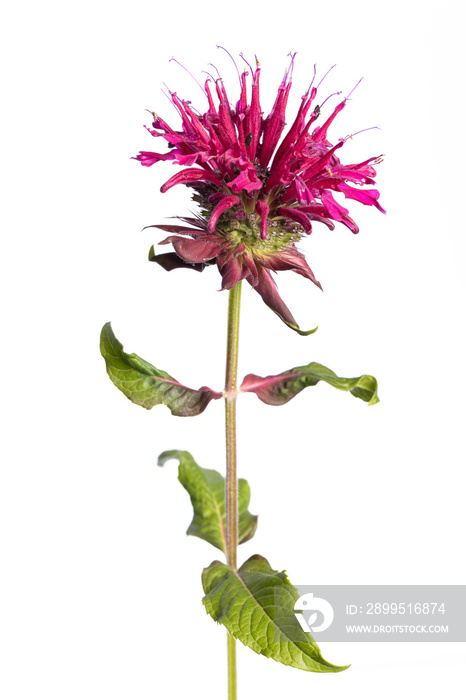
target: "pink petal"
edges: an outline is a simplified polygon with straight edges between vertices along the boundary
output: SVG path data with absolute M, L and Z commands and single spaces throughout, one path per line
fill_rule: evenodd
M 350 198 L 366 205 L 373 205 L 383 213 L 387 213 L 386 212 L 377 201 L 381 195 L 376 189 L 366 190 L 358 190 L 349 186 L 344 183 L 338 184 L 338 190 L 344 193 L 345 197 Z
M 329 214 L 333 219 L 337 221 L 342 221 L 343 215 L 347 215 L 349 211 L 338 203 L 330 192 L 324 190 L 321 194 L 321 199 L 327 210 Z
M 265 200 L 259 199 L 256 205 L 256 210 L 259 214 L 261 218 L 260 229 L 261 239 L 266 240 L 268 231 L 267 222 L 267 216 L 269 212 L 269 206 Z
M 200 181 L 202 180 L 213 183 L 220 187 L 223 185 L 219 178 L 209 171 L 196 168 L 188 168 L 188 169 L 180 172 L 173 176 L 161 186 L 160 191 L 164 193 L 177 184 L 186 184 L 190 182 Z
M 153 152 L 140 151 L 139 155 L 132 158 L 138 160 L 143 166 L 148 167 L 159 161 L 170 160 L 174 159 L 173 153 L 161 154 Z
M 274 151 L 279 140 L 284 127 L 286 123 L 285 118 L 285 112 L 289 93 L 291 86 L 291 81 L 286 84 L 286 75 L 279 88 L 276 100 L 271 112 L 265 121 L 264 126 L 264 131 L 262 145 L 260 153 L 260 164 L 262 168 L 266 167 Z
M 314 87 L 311 91 L 309 97 L 309 91 L 301 98 L 302 102 L 299 108 L 297 116 L 291 128 L 280 145 L 275 156 L 271 167 L 271 171 L 280 164 L 282 158 L 289 154 L 287 152 L 295 142 L 300 135 L 304 124 L 304 120 L 311 104 L 317 93 L 317 89 Z
M 316 201 L 303 179 L 298 175 L 295 180 L 297 195 L 298 203 L 304 205 L 310 205 Z
M 246 115 L 244 129 L 245 137 L 251 136 L 251 139 L 248 147 L 247 147 L 249 158 L 253 161 L 256 155 L 257 148 L 259 141 L 262 120 L 259 93 L 259 87 L 260 69 L 258 64 L 253 76 L 253 81 L 251 99 L 251 103 Z
M 240 199 L 235 195 L 229 195 L 231 196 L 226 196 L 220 201 L 218 203 L 213 210 L 209 220 L 208 229 L 211 232 L 215 231 L 216 224 L 220 216 L 228 209 L 240 203 Z
M 239 192 L 244 189 L 248 193 L 252 191 L 262 189 L 262 181 L 257 176 L 254 166 L 252 164 L 242 170 L 239 175 L 228 183 L 228 187 L 235 192 Z
M 344 108 L 346 104 L 346 100 L 337 105 L 334 110 L 332 114 L 321 127 L 317 128 L 312 135 L 313 141 L 318 142 L 324 141 L 327 137 L 327 133 L 328 129 L 336 117 L 339 112 Z
M 308 216 L 304 213 L 298 209 L 293 208 L 289 207 L 280 207 L 277 211 L 278 215 L 283 216 L 297 222 L 305 229 L 306 233 L 310 233 L 312 230 L 312 226 Z

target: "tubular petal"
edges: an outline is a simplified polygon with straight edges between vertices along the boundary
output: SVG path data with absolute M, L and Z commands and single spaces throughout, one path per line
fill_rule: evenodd
M 287 207 L 281 207 L 277 209 L 277 213 L 280 215 L 293 220 L 300 224 L 305 229 L 306 233 L 310 233 L 312 230 L 312 226 L 308 216 L 299 209 L 295 208 Z
M 173 176 L 160 187 L 162 194 L 166 192 L 172 187 L 178 184 L 186 184 L 190 182 L 201 181 L 203 180 L 217 185 L 221 187 L 222 183 L 214 174 L 208 171 L 194 168 L 191 168 L 180 172 Z
M 218 203 L 213 210 L 209 220 L 208 228 L 210 232 L 214 231 L 218 220 L 221 215 L 228 209 L 240 203 L 240 199 L 236 195 L 224 196 Z
M 259 199 L 256 205 L 256 210 L 259 214 L 261 218 L 260 231 L 261 238 L 264 240 L 267 238 L 267 231 L 268 233 L 267 224 L 267 216 L 269 212 L 269 206 L 265 200 Z

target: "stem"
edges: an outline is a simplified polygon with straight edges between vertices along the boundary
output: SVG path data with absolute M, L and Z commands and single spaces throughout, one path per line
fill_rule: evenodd
M 236 405 L 238 350 L 241 286 L 241 281 L 229 293 L 227 349 L 225 388 L 226 447 L 226 491 L 225 495 L 226 515 L 227 564 L 236 571 L 237 565 L 238 522 L 237 503 L 236 443 Z
M 236 700 L 237 695 L 236 690 L 236 641 L 234 637 L 227 632 L 228 636 L 227 640 L 228 646 L 228 696 L 229 700 Z
M 237 570 L 238 516 L 237 480 L 236 453 L 236 398 L 239 330 L 241 289 L 241 281 L 229 291 L 228 323 L 225 392 L 226 446 L 226 481 L 225 486 L 227 563 L 233 570 Z M 236 640 L 228 634 L 228 700 L 236 700 Z

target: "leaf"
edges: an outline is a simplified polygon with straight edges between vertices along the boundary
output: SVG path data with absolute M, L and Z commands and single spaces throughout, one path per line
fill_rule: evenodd
M 179 463 L 179 472 L 178 479 L 190 495 L 194 511 L 194 517 L 187 531 L 187 535 L 193 535 L 205 540 L 226 553 L 225 498 L 225 478 L 215 470 L 210 470 L 199 467 L 190 453 L 185 451 L 172 450 L 162 453 L 158 459 L 158 465 L 163 466 L 169 459 L 177 459 Z M 246 480 L 238 479 L 238 544 L 243 543 L 252 538 L 256 530 L 258 517 L 251 514 L 248 510 L 250 498 L 250 487 Z
M 299 597 L 298 591 L 289 581 L 284 571 L 280 572 L 273 570 L 267 560 L 259 555 L 254 555 L 236 571 L 216 560 L 203 571 L 202 579 L 205 595 L 203 601 L 207 611 L 215 621 L 224 625 L 233 636 L 256 652 L 283 664 L 306 671 L 323 672 L 340 672 L 349 666 L 336 666 L 323 659 L 319 648 L 311 635 L 303 631 L 295 615 L 294 606 Z
M 145 408 L 150 409 L 159 404 L 164 404 L 170 409 L 173 415 L 186 417 L 198 415 L 203 412 L 211 400 L 222 398 L 222 394 L 214 391 L 207 387 L 202 387 L 197 391 L 182 385 L 167 373 L 158 369 L 135 354 L 126 354 L 121 343 L 117 340 L 109 322 L 102 329 L 100 341 L 100 351 L 105 360 L 108 375 L 117 388 L 125 394 L 132 402 Z
M 365 375 L 355 378 L 340 378 L 333 371 L 318 363 L 311 363 L 307 366 L 297 367 L 277 375 L 271 375 L 264 378 L 253 374 L 247 374 L 240 388 L 240 392 L 252 392 L 257 394 L 258 398 L 266 404 L 276 406 L 285 404 L 305 388 L 309 386 L 315 386 L 319 381 L 323 381 L 338 389 L 349 392 L 354 396 L 361 399 L 371 405 L 378 403 L 379 399 L 377 395 L 377 381 L 373 376 Z

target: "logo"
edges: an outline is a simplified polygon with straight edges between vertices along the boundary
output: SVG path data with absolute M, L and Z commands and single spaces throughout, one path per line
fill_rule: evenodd
M 306 593 L 297 600 L 294 607 L 296 617 L 300 625 L 304 632 L 311 633 L 321 632 L 329 628 L 333 621 L 334 617 L 334 612 L 333 608 L 329 602 L 323 598 L 314 597 L 313 593 Z M 305 612 L 307 617 L 307 622 L 302 613 Z M 319 624 L 316 624 L 319 618 L 320 618 Z

